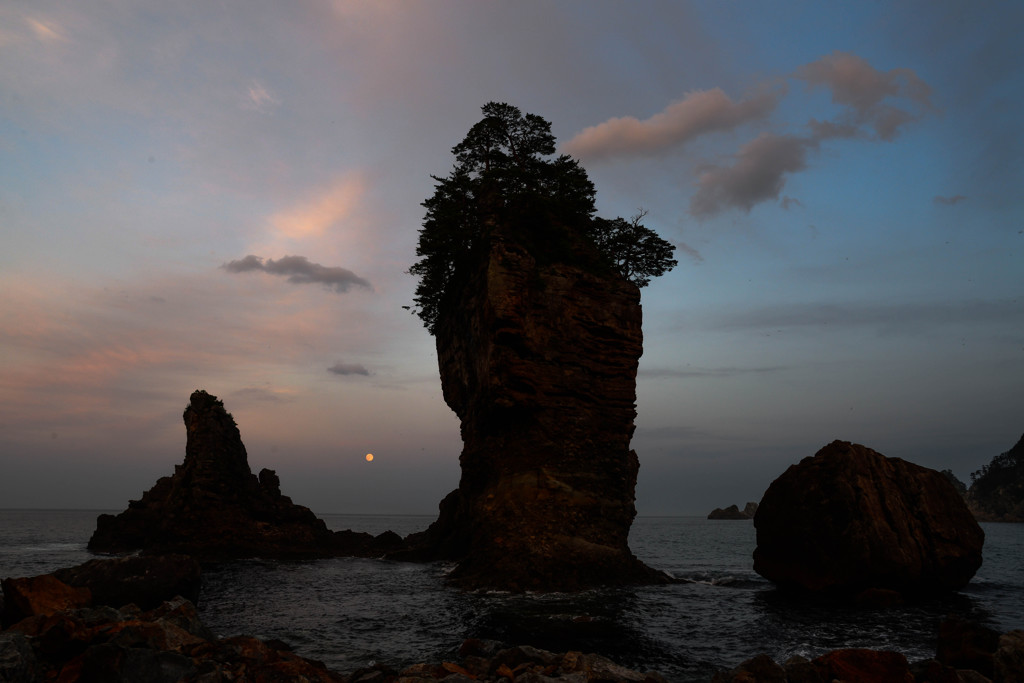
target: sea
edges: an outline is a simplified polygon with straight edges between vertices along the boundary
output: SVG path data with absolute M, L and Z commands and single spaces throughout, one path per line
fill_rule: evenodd
M 946 615 L 958 615 L 1002 632 L 1024 628 L 1024 524 L 981 524 L 986 534 L 983 565 L 969 585 L 955 594 L 894 608 L 840 605 L 792 598 L 781 594 L 751 569 L 756 535 L 751 521 L 709 520 L 697 517 L 637 517 L 630 533 L 630 547 L 643 562 L 689 582 L 662 586 L 611 588 L 572 594 L 518 594 L 458 591 L 445 583 L 449 565 L 348 558 L 301 561 L 246 560 L 205 567 L 198 610 L 205 624 L 219 636 L 246 635 L 283 640 L 304 657 L 318 660 L 342 674 L 377 663 L 399 668 L 416 662 L 452 660 L 464 638 L 481 638 L 561 652 L 571 650 L 600 653 L 631 669 L 658 672 L 675 683 L 709 682 L 713 674 L 763 652 L 781 663 L 795 654 L 811 658 L 829 650 L 849 647 L 897 650 L 913 661 L 934 657 L 939 624 Z M 0 510 L 0 577 L 34 576 L 93 559 L 85 547 L 100 511 L 42 510 Z M 378 533 L 389 529 L 403 535 L 425 529 L 433 517 L 321 514 L 330 528 Z

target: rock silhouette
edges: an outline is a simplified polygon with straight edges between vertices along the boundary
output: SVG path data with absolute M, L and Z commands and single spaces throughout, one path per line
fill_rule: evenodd
M 661 581 L 663 577 L 636 560 L 626 542 L 635 511 L 634 492 L 639 463 L 629 444 L 634 430 L 636 373 L 642 349 L 640 292 L 637 286 L 600 265 L 584 243 L 574 244 L 568 257 L 542 260 L 496 225 L 489 250 L 437 327 L 436 342 L 444 399 L 460 418 L 463 443 L 460 486 L 441 503 L 439 519 L 417 541 L 429 548 L 421 556 L 458 560 L 451 577 L 464 586 L 520 590 L 574 590 L 602 584 Z
M 886 457 L 862 445 L 837 440 L 785 471 L 767 489 L 753 521 L 758 534 L 753 569 L 779 586 L 809 591 L 854 594 L 872 590 L 895 591 L 905 595 L 957 590 L 967 584 L 981 565 L 984 534 L 957 492 L 943 474 L 896 458 Z
M 972 474 L 972 483 L 966 495 L 969 508 L 978 520 L 989 522 L 1024 522 L 1024 435 L 1009 451 L 996 456 L 987 466 Z
M 758 506 L 757 502 L 748 502 L 741 511 L 736 504 L 732 505 L 724 509 L 720 508 L 716 508 L 708 514 L 707 519 L 714 520 L 744 520 L 753 519 Z
M 263 469 L 257 477 L 251 471 L 237 425 L 220 400 L 200 389 L 193 393 L 183 416 L 187 432 L 186 457 L 171 476 L 159 479 L 154 486 L 119 515 L 101 515 L 87 547 L 96 552 L 117 553 L 140 550 L 148 554 L 183 553 L 208 561 L 247 557 L 305 558 L 344 555 L 378 555 L 401 546 L 401 539 L 392 533 L 376 537 L 349 531 L 333 532 L 307 508 L 293 503 L 290 498 L 281 494 L 279 479 L 273 470 Z

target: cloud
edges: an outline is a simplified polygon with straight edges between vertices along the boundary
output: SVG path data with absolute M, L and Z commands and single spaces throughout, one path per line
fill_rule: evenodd
M 247 99 L 243 106 L 249 109 L 265 112 L 274 107 L 280 104 L 280 100 L 261 83 L 259 81 L 253 80 L 250 84 L 247 91 Z
M 846 106 L 855 124 L 872 126 L 877 137 L 882 140 L 891 140 L 898 135 L 902 126 L 923 116 L 923 111 L 932 109 L 930 86 L 918 77 L 912 69 L 898 68 L 883 72 L 874 68 L 864 59 L 854 54 L 837 51 L 796 70 L 795 77 L 804 81 L 811 87 L 826 87 L 832 91 L 832 102 Z M 914 112 L 886 103 L 887 98 L 901 98 L 912 103 L 918 111 Z
M 719 87 L 711 90 L 690 92 L 681 100 L 671 104 L 664 110 L 643 121 L 631 116 L 615 118 L 585 129 L 563 145 L 563 151 L 571 155 L 593 160 L 622 155 L 650 155 L 670 148 L 682 146 L 706 133 L 730 131 L 749 122 L 764 119 L 774 110 L 785 92 L 784 88 L 766 89 L 745 100 L 734 102 Z
M 805 169 L 807 149 L 816 146 L 816 142 L 810 139 L 794 136 L 763 133 L 757 138 L 743 146 L 735 156 L 731 166 L 714 165 L 707 168 L 699 175 L 697 192 L 692 196 L 690 203 L 690 213 L 697 218 L 705 218 L 731 207 L 740 208 L 749 212 L 756 203 L 778 198 L 785 184 L 785 175 Z
M 352 285 L 372 290 L 371 284 L 351 271 L 341 267 L 329 267 L 311 262 L 304 256 L 285 256 L 279 259 L 266 259 L 253 255 L 248 255 L 242 259 L 225 263 L 221 267 L 231 273 L 239 273 L 259 271 L 274 275 L 286 276 L 288 282 L 295 284 L 319 283 L 340 293 L 348 291 Z
M 338 362 L 326 369 L 331 373 L 342 376 L 356 375 L 369 376 L 369 372 L 363 365 Z
M 349 217 L 357 207 L 359 201 L 365 192 L 365 182 L 359 174 L 352 173 L 340 178 L 329 187 L 306 201 L 285 211 L 274 214 L 269 220 L 272 226 L 286 236 L 294 239 L 322 234 L 330 227 Z
M 966 196 L 957 194 L 957 195 L 947 197 L 941 196 L 935 196 L 933 200 L 934 203 L 942 205 L 954 205 L 966 200 Z
M 724 378 L 742 375 L 772 373 L 787 370 L 784 366 L 750 367 L 732 367 L 676 369 L 672 368 L 654 368 L 647 370 L 642 369 L 637 373 L 641 376 L 659 379 L 695 378 Z
M 704 258 L 700 252 L 695 248 L 683 242 L 677 242 L 676 247 L 682 252 L 687 254 L 691 258 L 693 262 L 698 264 L 704 262 Z
M 294 400 L 294 392 L 290 392 L 286 390 L 274 390 L 257 387 L 245 387 L 231 392 L 230 398 L 263 402 L 282 402 Z
M 996 300 L 968 300 L 937 302 L 867 303 L 800 303 L 766 307 L 728 314 L 716 315 L 711 325 L 711 329 L 730 330 L 747 330 L 795 328 L 829 328 L 835 331 L 856 327 L 873 327 L 883 331 L 916 334 L 930 333 L 934 328 L 955 325 L 971 327 L 990 324 L 1003 325 L 1020 315 L 1020 304 L 1014 299 Z
M 34 35 L 41 41 L 65 41 L 66 38 L 62 30 L 55 23 L 26 16 L 25 20 Z

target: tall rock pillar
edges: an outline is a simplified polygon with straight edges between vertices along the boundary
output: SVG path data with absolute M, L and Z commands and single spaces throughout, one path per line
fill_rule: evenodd
M 624 278 L 601 267 L 585 247 L 572 247 L 569 256 L 540 263 L 529 250 L 511 240 L 495 237 L 489 251 L 437 328 L 436 341 L 444 399 L 460 418 L 463 443 L 460 486 L 442 502 L 440 517 L 427 533 L 436 556 L 460 561 L 452 576 L 465 586 L 520 590 L 573 590 L 599 585 L 659 581 L 662 577 L 632 556 L 626 540 L 635 514 L 634 493 L 639 464 L 629 444 L 634 430 L 636 373 L 642 350 L 640 289 Z

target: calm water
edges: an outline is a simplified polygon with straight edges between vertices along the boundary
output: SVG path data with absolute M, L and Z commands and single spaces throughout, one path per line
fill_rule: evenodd
M 551 595 L 465 594 L 444 586 L 444 565 L 421 565 L 352 558 L 287 563 L 252 560 L 206 568 L 200 610 L 204 620 L 219 636 L 246 634 L 285 640 L 304 656 L 321 660 L 342 673 L 376 661 L 398 667 L 419 661 L 449 658 L 465 637 L 493 638 L 512 644 L 529 644 L 554 651 L 575 650 L 599 652 L 633 668 L 658 670 L 673 681 L 708 681 L 716 669 L 729 667 L 763 651 L 781 661 L 796 653 L 811 657 L 837 647 L 896 648 L 912 660 L 932 657 L 937 626 L 945 615 L 956 612 L 1002 631 L 1024 627 L 1024 524 L 985 524 L 984 564 L 966 590 L 944 599 L 888 610 L 794 603 L 781 597 L 750 568 L 756 534 L 750 521 L 711 521 L 700 518 L 639 518 L 632 529 L 631 548 L 646 563 L 696 583 Z M 0 511 L 0 577 L 36 575 L 91 559 L 84 546 L 94 527 L 97 511 Z M 425 528 L 431 517 L 321 515 L 332 528 L 376 532 L 391 529 L 402 535 Z

